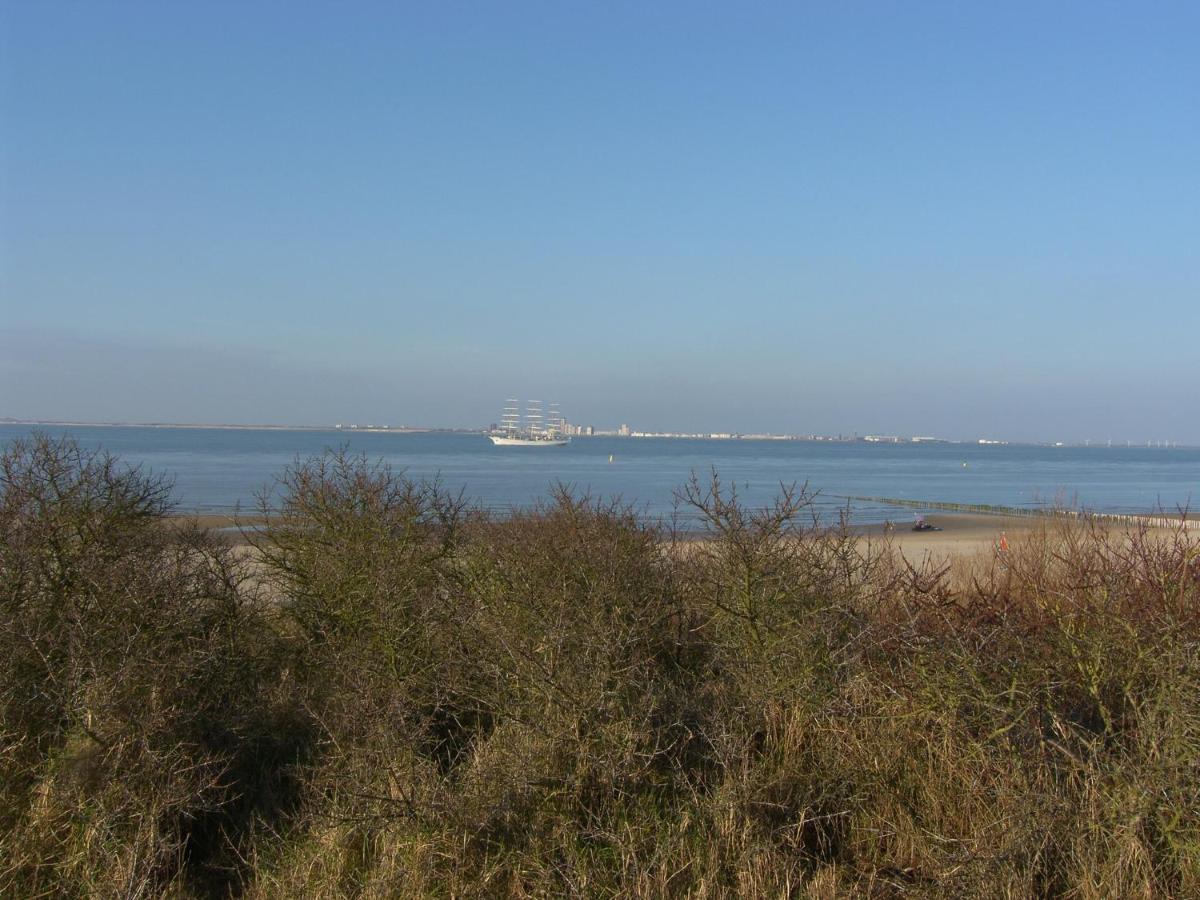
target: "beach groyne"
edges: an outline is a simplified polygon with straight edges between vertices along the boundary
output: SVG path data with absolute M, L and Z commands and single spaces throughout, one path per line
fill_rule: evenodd
M 1175 515 L 1163 514 L 1126 514 L 1055 508 L 1039 508 L 1017 507 L 989 504 L 973 504 L 872 496 L 836 495 L 825 495 L 852 502 L 864 502 L 912 509 L 945 511 L 1010 517 L 1051 518 L 1099 521 L 1122 525 L 1191 530 L 1200 530 L 1200 519 L 1188 518 L 1186 514 Z

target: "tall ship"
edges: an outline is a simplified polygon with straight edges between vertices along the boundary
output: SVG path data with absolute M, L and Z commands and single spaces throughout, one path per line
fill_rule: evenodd
M 519 400 L 510 398 L 506 401 L 499 428 L 488 432 L 488 436 L 495 446 L 533 446 L 542 447 L 567 445 L 571 438 L 564 433 L 564 420 L 556 403 L 550 403 L 544 414 L 541 401 L 535 400 L 528 401 L 522 416 Z

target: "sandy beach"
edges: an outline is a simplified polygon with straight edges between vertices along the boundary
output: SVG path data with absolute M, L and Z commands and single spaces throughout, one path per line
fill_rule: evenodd
M 867 540 L 882 540 L 889 537 L 892 545 L 911 561 L 917 561 L 927 556 L 940 559 L 993 551 L 1003 535 L 1012 542 L 1045 525 L 1051 520 L 1033 518 L 980 514 L 946 513 L 925 516 L 925 522 L 942 530 L 919 532 L 912 531 L 912 519 L 898 521 L 891 526 L 879 525 L 864 526 L 861 531 Z
M 914 564 L 924 559 L 947 560 L 953 557 L 966 557 L 993 552 L 1004 535 L 1011 545 L 1039 529 L 1061 524 L 1052 519 L 968 513 L 926 514 L 925 521 L 941 530 L 920 532 L 912 531 L 912 519 L 901 519 L 890 525 L 877 524 L 860 526 L 855 529 L 867 542 L 888 542 Z M 194 526 L 217 531 L 239 547 L 248 544 L 241 529 L 252 529 L 265 523 L 261 516 L 220 514 L 186 514 L 172 517 L 173 522 L 181 526 Z

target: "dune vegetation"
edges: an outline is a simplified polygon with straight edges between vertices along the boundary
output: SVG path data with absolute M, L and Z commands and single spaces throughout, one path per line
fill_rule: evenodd
M 0 458 L 0 892 L 12 897 L 772 896 L 1200 896 L 1200 550 L 1194 537 L 1059 521 L 1015 543 L 1007 554 L 913 568 L 888 546 L 812 520 L 807 493 L 783 488 L 771 509 L 749 510 L 715 478 L 682 486 L 679 499 L 704 521 L 700 536 L 642 520 L 627 506 L 558 491 L 535 510 L 488 517 L 457 495 L 340 451 L 298 463 L 282 474 L 245 546 L 173 518 L 170 483 L 67 441 L 40 436 L 11 443 Z

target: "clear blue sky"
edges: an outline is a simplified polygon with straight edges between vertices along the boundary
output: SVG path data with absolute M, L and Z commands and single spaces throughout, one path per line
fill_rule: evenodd
M 33 3 L 3 2 L 0 170 L 0 416 L 234 422 L 379 421 L 473 426 L 495 419 L 505 395 L 557 398 L 572 420 L 653 428 L 924 433 L 1026 439 L 1200 439 L 1200 5 L 1193 3 L 415 3 Z

